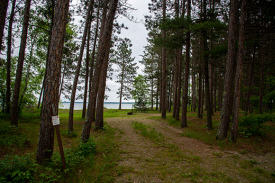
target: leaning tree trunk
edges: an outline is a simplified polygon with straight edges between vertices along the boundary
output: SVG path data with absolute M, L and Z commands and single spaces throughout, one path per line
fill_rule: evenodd
M 240 97 L 241 81 L 242 67 L 243 61 L 244 47 L 245 27 L 245 18 L 246 12 L 245 8 L 246 4 L 246 0 L 243 0 L 242 4 L 241 13 L 240 23 L 239 34 L 238 54 L 237 62 L 237 66 L 235 80 L 235 89 L 233 107 L 232 121 L 231 134 L 230 138 L 232 142 L 236 142 L 237 140 L 238 125 L 239 111 L 239 103 Z
M 95 129 L 98 130 L 103 128 L 103 111 L 104 99 L 106 82 L 107 72 L 108 67 L 109 55 L 111 43 L 111 39 L 113 27 L 113 23 L 118 4 L 118 0 L 112 0 L 110 3 L 109 11 L 108 16 L 106 20 L 106 24 L 104 28 L 105 33 L 103 34 L 102 41 L 106 41 L 106 45 L 105 49 L 99 51 L 103 51 L 104 53 L 102 69 L 100 75 L 101 76 L 99 81 L 98 98 L 97 103 L 96 114 Z
M 166 87 L 167 83 L 166 82 L 166 49 L 164 45 L 162 47 L 162 91 L 161 101 L 162 117 L 164 119 L 166 119 Z M 163 23 L 165 23 L 166 15 L 166 0 L 163 0 Z M 162 30 L 162 34 L 163 44 L 164 44 L 166 37 L 166 30 Z
M 89 72 L 89 65 L 90 59 L 89 54 L 90 54 L 89 50 L 90 44 L 90 26 L 89 24 L 88 31 L 88 38 L 87 42 L 86 57 L 86 65 L 85 82 L 84 97 L 83 103 L 82 116 L 82 118 L 85 118 L 86 113 L 87 99 L 88 88 Z
M 21 39 L 19 55 L 18 62 L 17 66 L 16 77 L 13 94 L 12 106 L 11 125 L 15 125 L 18 126 L 18 104 L 20 91 L 22 75 L 23 65 L 24 61 L 26 44 L 27 40 L 28 28 L 29 22 L 29 18 L 30 10 L 31 0 L 26 0 L 25 5 L 24 15 L 23 26 L 22 34 Z
M 77 66 L 74 80 L 73 85 L 73 87 L 70 102 L 69 118 L 68 123 L 68 131 L 72 132 L 73 130 L 73 114 L 75 98 L 77 85 L 79 75 L 80 71 L 83 54 L 86 41 L 87 34 L 89 26 L 91 23 L 91 16 L 93 9 L 94 0 L 90 0 L 88 7 L 87 16 L 86 20 L 83 34 L 81 47 L 80 50 L 80 54 L 79 54 Z
M 50 30 L 48 44 L 47 53 L 46 64 L 46 66 L 49 59 L 49 56 L 50 44 L 52 37 L 52 29 L 54 21 L 54 14 L 55 4 L 55 0 L 50 0 L 47 0 L 47 3 L 50 3 L 50 1 L 51 1 L 51 7 L 52 11 L 51 10 L 51 15 Z M 41 96 L 45 95 L 44 94 L 45 83 L 46 83 L 45 79 L 47 78 L 46 73 L 47 75 L 47 67 L 46 67 L 43 81 L 41 91 L 38 103 L 38 108 L 39 110 L 41 100 Z M 43 100 L 42 102 L 42 108 L 43 106 Z M 42 111 L 41 112 L 42 114 Z
M 97 18 L 96 27 L 94 39 L 93 46 L 91 61 L 90 66 L 90 71 L 89 76 L 90 74 L 89 85 L 89 97 L 90 99 L 90 95 L 92 88 L 92 81 L 93 77 L 94 63 L 95 57 L 96 45 L 98 36 L 99 22 L 99 12 L 100 8 L 98 6 L 97 14 Z
M 63 51 L 63 47 L 66 30 L 66 25 L 68 17 L 69 4 L 69 0 L 58 0 L 55 8 L 54 21 L 52 29 L 52 38 L 50 44 L 49 55 L 49 59 L 47 63 L 47 69 L 45 86 L 43 98 L 43 103 L 41 117 L 39 138 L 37 148 L 37 156 L 36 156 L 38 163 L 42 163 L 46 160 L 50 160 L 52 156 L 53 152 L 54 144 L 54 128 L 52 122 L 52 118 L 53 114 L 58 114 L 59 87 L 59 83 L 61 75 L 61 64 Z
M 108 0 L 105 0 L 104 3 L 103 8 L 104 6 L 103 13 L 103 17 L 101 23 L 101 29 L 99 38 L 99 42 L 97 58 L 97 63 L 94 74 L 92 84 L 92 89 L 89 94 L 89 101 L 87 117 L 84 124 L 82 132 L 82 136 L 81 138 L 83 142 L 87 142 L 88 138 L 89 140 L 91 125 L 92 121 L 95 121 L 95 108 L 98 91 L 99 90 L 100 76 L 103 69 L 103 63 L 107 49 L 107 48 L 110 43 L 111 39 L 111 37 L 109 43 L 108 41 L 111 36 L 112 32 L 113 24 L 114 17 L 111 16 L 115 16 L 115 12 L 111 13 L 109 13 L 107 18 L 106 19 L 107 10 L 107 6 Z M 117 7 L 117 0 L 113 0 L 110 9 L 110 12 L 112 12 L 111 9 L 115 8 L 116 11 L 116 7 L 114 7 L 114 2 Z
M 224 97 L 222 105 L 220 123 L 217 134 L 216 139 L 221 140 L 227 137 L 227 133 L 229 128 L 230 118 L 232 111 L 230 110 L 232 105 L 232 93 L 234 80 L 235 66 L 235 59 L 236 55 L 235 51 L 236 35 L 237 28 L 238 12 L 238 1 L 235 1 L 231 0 L 230 14 L 229 21 L 229 25 L 228 46 L 228 50 L 226 64 L 226 70 L 224 84 Z
M 5 23 L 6 17 L 6 13 L 8 8 L 9 0 L 2 0 L 2 2 L 0 8 L 0 53 L 1 55 L 2 46 L 2 42 L 4 30 Z
M 101 72 L 104 56 L 104 54 L 101 55 L 102 58 L 99 59 L 99 57 L 97 54 L 97 61 L 96 65 L 95 72 L 92 79 L 92 84 L 90 88 L 92 88 L 92 89 L 89 93 L 89 101 L 88 108 L 89 114 L 87 117 L 86 121 L 91 125 L 91 121 L 95 121 L 95 112 L 96 104 L 98 89 L 100 75 L 98 74 Z M 100 32 L 99 39 L 99 43 L 98 50 L 102 49 L 102 48 L 107 44 L 102 42 L 102 38 L 104 30 L 104 28 L 106 20 L 107 10 L 108 0 L 105 0 L 103 3 L 103 10 L 102 15 Z M 90 129 L 90 127 L 86 126 L 89 127 L 86 129 Z M 87 133 L 86 131 L 85 133 Z
M 16 0 L 13 0 L 11 12 L 9 22 L 8 30 L 7 53 L 7 82 L 6 99 L 6 106 L 7 104 L 6 113 L 9 114 L 10 114 L 11 100 L 10 102 L 11 92 L 11 75 L 10 77 L 11 71 L 11 58 L 12 40 L 12 28 L 14 17 L 14 15 Z M 1 47 L 0 49 L 1 51 Z

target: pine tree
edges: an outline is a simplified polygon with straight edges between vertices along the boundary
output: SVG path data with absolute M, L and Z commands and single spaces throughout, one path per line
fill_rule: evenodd
M 131 57 L 132 51 L 130 47 L 132 46 L 131 42 L 132 41 L 126 38 L 125 38 L 122 40 L 120 40 L 120 44 L 119 44 L 116 52 L 115 53 L 115 62 L 118 66 L 118 70 L 119 74 L 117 76 L 117 80 L 116 82 L 120 84 L 120 86 L 117 93 L 119 96 L 118 95 L 119 101 L 119 111 L 121 108 L 122 99 L 127 100 L 131 98 L 130 92 L 131 92 L 132 85 L 136 74 L 136 71 L 139 67 L 135 65 L 138 64 L 134 62 L 134 58 Z

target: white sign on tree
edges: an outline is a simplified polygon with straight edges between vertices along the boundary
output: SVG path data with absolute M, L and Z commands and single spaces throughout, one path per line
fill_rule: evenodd
M 52 118 L 53 126 L 60 125 L 60 123 L 59 116 L 52 116 Z

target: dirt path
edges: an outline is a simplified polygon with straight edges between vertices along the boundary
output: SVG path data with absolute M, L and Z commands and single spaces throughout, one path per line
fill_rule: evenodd
M 275 159 L 273 154 L 268 154 L 264 156 L 258 156 L 250 154 L 243 155 L 237 152 L 226 152 L 205 144 L 198 140 L 182 136 L 183 130 L 169 126 L 165 121 L 160 120 L 158 121 L 146 119 L 150 114 L 144 114 L 134 117 L 110 118 L 106 120 L 108 124 L 118 130 L 120 138 L 119 144 L 120 160 L 118 163 L 121 170 L 121 175 L 117 177 L 116 182 L 258 182 L 271 182 L 275 180 L 270 175 L 273 171 Z M 153 140 L 142 136 L 139 131 L 133 128 L 132 122 L 138 122 L 153 127 L 161 134 L 163 142 L 157 143 Z

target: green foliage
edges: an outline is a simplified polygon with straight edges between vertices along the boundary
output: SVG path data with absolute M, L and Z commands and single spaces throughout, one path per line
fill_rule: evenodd
M 74 131 L 66 131 L 66 135 L 71 138 L 73 138 L 77 137 L 77 133 Z
M 148 85 L 147 85 L 145 77 L 139 74 L 135 79 L 134 84 L 134 88 L 131 93 L 133 98 L 136 101 L 134 102 L 141 103 L 145 103 L 146 105 L 148 98 Z
M 22 134 L 19 130 L 19 127 L 13 126 L 7 126 L 1 125 L 0 132 L 0 146 L 3 147 L 24 147 L 26 140 L 28 140 L 26 135 Z
M 243 134 L 247 137 L 252 136 L 265 135 L 265 131 L 267 128 L 264 124 L 265 122 L 270 121 L 274 122 L 275 120 L 275 115 L 265 114 L 261 114 L 263 115 L 252 115 L 246 116 L 241 119 L 239 124 L 240 128 L 241 134 Z
M 3 157 L 5 158 L 0 161 L 0 182 L 33 182 L 34 180 L 34 175 L 37 170 L 37 164 L 31 159 L 29 153 L 28 155 L 20 157 L 21 156 L 7 155 Z
M 126 100 L 131 99 L 131 94 L 130 94 L 133 84 L 134 79 L 136 75 L 136 72 L 138 68 L 137 63 L 134 62 L 135 58 L 131 57 L 132 53 L 132 51 L 131 46 L 132 46 L 131 42 L 132 41 L 127 38 L 123 38 L 125 39 L 119 39 L 119 44 L 117 47 L 117 51 L 115 51 L 115 54 L 114 63 L 118 65 L 118 69 L 116 70 L 118 73 L 116 82 L 120 84 L 120 86 L 117 93 L 119 99 L 121 96 L 121 99 Z
M 23 156 L 11 155 L 6 155 L 0 162 L 0 182 L 60 182 L 62 177 L 62 164 L 61 159 L 59 153 L 55 152 L 50 163 L 44 165 L 40 165 L 36 164 L 35 160 L 31 158 L 29 154 Z M 74 170 L 75 167 L 85 161 L 89 161 L 90 164 L 93 160 L 93 156 L 90 156 L 96 153 L 96 149 L 95 144 L 93 140 L 90 140 L 86 143 L 81 143 L 77 148 L 69 149 L 64 151 L 67 168 L 64 173 Z

